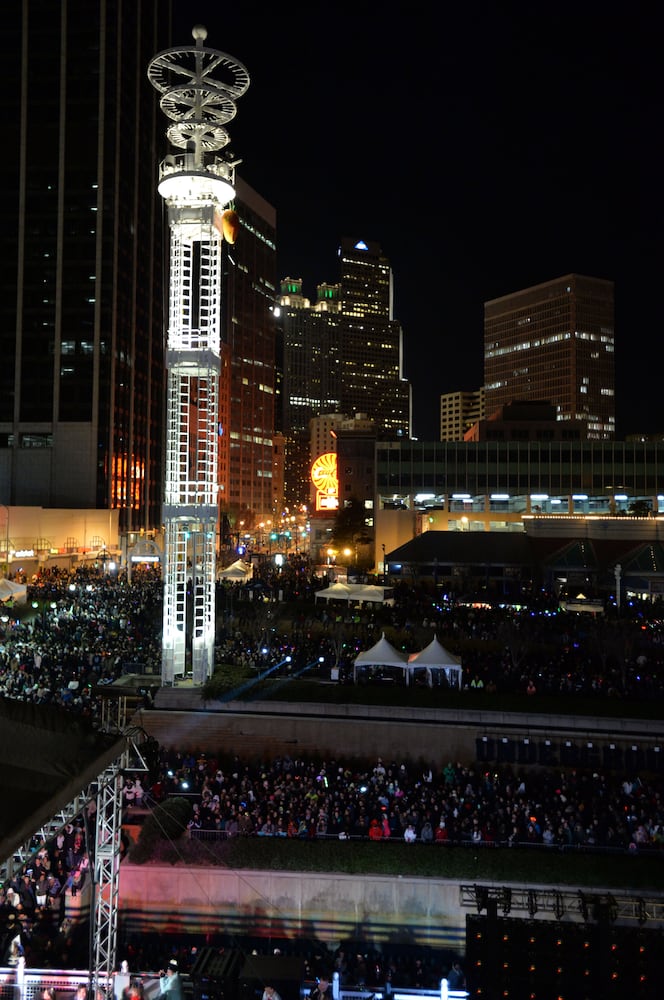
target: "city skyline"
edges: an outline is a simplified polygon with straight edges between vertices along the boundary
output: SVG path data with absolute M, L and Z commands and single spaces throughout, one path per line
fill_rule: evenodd
M 344 236 L 378 241 L 394 265 L 396 317 L 404 328 L 405 373 L 414 385 L 414 433 L 421 438 L 437 436 L 440 393 L 480 387 L 483 374 L 483 302 L 573 272 L 616 282 L 617 434 L 661 429 L 655 406 L 657 374 L 638 354 L 654 345 L 657 279 L 662 261 L 655 242 L 662 209 L 656 183 L 662 159 L 653 129 L 658 91 L 654 38 L 640 15 L 602 17 L 564 12 L 485 10 L 448 13 L 443 29 L 422 11 L 398 20 L 378 22 L 374 12 L 314 9 L 301 16 L 266 12 L 258 21 L 244 10 L 219 8 L 203 0 L 175 1 L 174 44 L 186 44 L 195 22 L 207 25 L 209 45 L 235 54 L 248 68 L 252 81 L 239 119 L 231 125 L 233 152 L 243 160 L 237 172 L 277 209 L 279 277 L 302 278 L 304 294 L 314 296 L 316 284 L 334 279 L 336 250 Z

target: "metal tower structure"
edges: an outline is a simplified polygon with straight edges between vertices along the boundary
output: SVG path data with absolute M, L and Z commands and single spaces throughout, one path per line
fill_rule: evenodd
M 9 857 L 0 859 L 0 877 L 2 881 L 28 867 L 41 843 L 50 841 L 77 817 L 83 817 L 91 865 L 90 930 L 90 982 L 94 996 L 110 997 L 117 964 L 118 912 L 122 814 L 122 787 L 127 774 L 150 772 L 149 759 L 153 764 L 157 745 L 142 728 L 129 723 L 129 715 L 142 700 L 139 695 L 108 687 L 103 689 L 100 733 L 111 738 L 100 742 L 96 756 L 88 760 L 85 748 L 94 741 L 92 734 L 73 733 L 67 749 L 72 758 L 62 767 L 64 776 L 75 759 L 77 771 L 65 785 L 57 810 L 35 830 L 15 844 Z M 52 745 L 41 753 L 62 752 L 61 735 L 56 719 L 51 739 Z M 37 793 L 37 812 L 46 805 Z M 58 796 L 49 791 L 49 804 Z
M 223 126 L 236 115 L 235 101 L 245 93 L 250 83 L 246 68 L 234 58 L 204 46 L 207 30 L 198 25 L 191 31 L 196 45 L 168 49 L 156 55 L 148 67 L 148 78 L 160 95 L 160 107 L 171 122 L 166 134 L 172 145 L 185 152 L 167 156 L 161 164 L 158 189 L 167 206 L 170 232 L 170 283 L 167 346 L 167 419 L 166 464 L 163 517 L 165 529 L 162 685 L 171 685 L 187 672 L 189 652 L 193 682 L 201 685 L 213 672 L 215 627 L 215 550 L 218 509 L 217 452 L 219 397 L 222 238 L 234 241 L 235 214 L 223 209 L 234 199 L 234 168 L 237 163 L 228 156 L 208 156 L 228 145 L 229 135 Z M 191 628 L 191 646 L 189 650 L 188 624 Z

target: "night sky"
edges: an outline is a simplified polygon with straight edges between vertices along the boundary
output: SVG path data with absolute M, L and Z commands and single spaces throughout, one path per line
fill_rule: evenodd
M 391 15 L 385 5 L 341 3 L 281 6 L 267 12 L 252 3 L 230 5 L 200 0 L 176 0 L 176 44 L 191 44 L 191 26 L 200 22 L 208 28 L 207 44 L 235 56 L 247 66 L 252 83 L 229 127 L 232 151 L 243 160 L 238 173 L 278 210 L 278 276 L 303 277 L 305 294 L 314 298 L 316 283 L 338 279 L 336 251 L 343 236 L 377 240 L 392 263 L 395 282 L 395 315 L 404 329 L 405 373 L 414 386 L 414 433 L 421 439 L 438 438 L 438 397 L 442 392 L 480 387 L 483 377 L 483 302 L 573 271 L 615 281 L 618 434 L 664 430 L 660 405 L 661 376 L 662 174 L 662 93 L 660 34 L 644 9 L 597 7 L 579 14 L 578 5 L 465 5 L 401 4 Z

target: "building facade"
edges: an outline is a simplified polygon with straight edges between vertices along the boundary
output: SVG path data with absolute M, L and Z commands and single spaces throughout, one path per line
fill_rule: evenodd
M 8 153 L 0 165 L 3 189 L 0 290 L 0 499 L 10 505 L 118 509 L 121 531 L 151 529 L 161 524 L 164 382 L 162 241 L 164 234 L 155 183 L 163 133 L 145 69 L 152 54 L 170 43 L 169 7 L 155 0 L 129 6 L 117 0 L 63 0 L 58 5 L 42 0 L 24 0 L 6 9 L 3 25 L 6 82 L 0 97 Z
M 586 436 L 592 440 L 611 440 L 615 433 L 614 287 L 611 281 L 574 274 L 569 275 L 484 303 L 484 375 L 486 414 L 490 415 L 495 410 L 515 400 L 548 401 L 555 405 L 559 421 L 582 420 L 586 426 Z
M 278 383 L 276 345 L 276 213 L 274 208 L 240 178 L 236 177 L 236 208 L 241 223 L 236 242 L 226 254 L 222 296 L 225 320 L 222 326 L 222 338 L 225 343 L 227 362 L 222 369 L 221 399 L 226 399 L 227 408 L 220 424 L 220 469 L 226 472 L 220 478 L 220 499 L 222 515 L 227 514 L 232 526 L 243 519 L 247 528 L 272 515 L 276 498 L 273 482 L 275 456 L 273 452 L 275 428 L 275 391 Z M 275 460 L 282 467 L 283 455 Z M 276 494 L 283 494 L 283 487 L 279 485 Z
M 490 440 L 475 442 L 377 442 L 376 449 L 377 510 L 419 512 L 429 525 L 439 530 L 522 531 L 524 515 L 626 516 L 637 510 L 650 517 L 664 513 L 664 447 L 661 442 L 598 442 L 584 441 Z
M 502 550 L 499 564 L 505 566 L 512 546 L 521 546 L 520 537 L 535 531 L 551 537 L 582 537 L 594 532 L 618 541 L 634 537 L 635 533 L 659 538 L 664 524 L 664 445 L 657 441 L 519 440 L 504 439 L 467 442 L 376 442 L 376 500 L 374 514 L 374 566 L 381 566 L 384 552 L 391 554 L 428 534 L 442 537 L 440 543 L 446 550 L 450 547 L 443 537 L 457 539 L 453 562 L 464 563 L 466 547 L 458 549 L 465 537 L 478 567 L 487 563 L 490 551 Z M 640 566 L 650 581 L 644 591 L 656 592 L 655 577 L 664 579 L 658 556 L 653 550 L 649 565 Z M 439 552 L 439 570 L 444 563 Z
M 484 388 L 471 391 L 457 391 L 440 395 L 440 441 L 464 441 L 464 436 L 474 424 L 485 417 L 485 409 Z
M 501 407 L 488 417 L 477 420 L 466 432 L 463 437 L 463 441 L 580 441 L 585 439 L 586 427 L 582 421 L 557 421 L 556 407 L 548 402 L 519 400 Z

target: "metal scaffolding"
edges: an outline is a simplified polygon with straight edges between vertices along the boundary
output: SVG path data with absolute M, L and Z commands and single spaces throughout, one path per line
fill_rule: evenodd
M 194 46 L 168 49 L 154 57 L 148 69 L 148 78 L 160 95 L 160 108 L 172 122 L 166 133 L 171 143 L 185 153 L 167 156 L 160 166 L 159 191 L 168 208 L 170 235 L 170 272 L 167 353 L 168 388 L 164 517 L 165 532 L 162 685 L 171 685 L 191 671 L 192 682 L 202 685 L 214 669 L 215 610 L 215 553 L 218 500 L 217 448 L 219 416 L 221 277 L 224 224 L 223 209 L 234 199 L 234 161 L 224 156 L 205 158 L 209 154 L 226 146 L 230 139 L 223 125 L 236 116 L 235 102 L 249 87 L 249 76 L 243 65 L 224 53 L 205 47 L 206 29 L 197 25 L 193 30 Z
M 460 903 L 463 909 L 475 910 L 479 913 L 493 903 L 496 913 L 521 917 L 544 919 L 587 921 L 596 919 L 598 914 L 607 914 L 612 922 L 642 925 L 648 921 L 659 926 L 664 918 L 664 898 L 648 894 L 638 895 L 630 891 L 582 890 L 569 888 L 537 887 L 460 884 Z
M 143 749 L 154 744 L 143 730 L 127 726 L 130 704 L 140 699 L 135 695 L 106 688 L 103 693 L 100 731 L 116 739 L 97 763 L 101 770 L 95 774 L 95 762 L 91 760 L 88 777 L 81 776 L 81 788 L 44 823 L 14 849 L 11 856 L 0 863 L 0 875 L 3 881 L 28 865 L 41 843 L 51 841 L 79 816 L 84 820 L 91 867 L 91 889 L 90 978 L 95 990 L 95 996 L 109 994 L 117 964 L 117 932 L 122 811 L 122 791 L 125 775 L 129 772 L 148 772 Z

